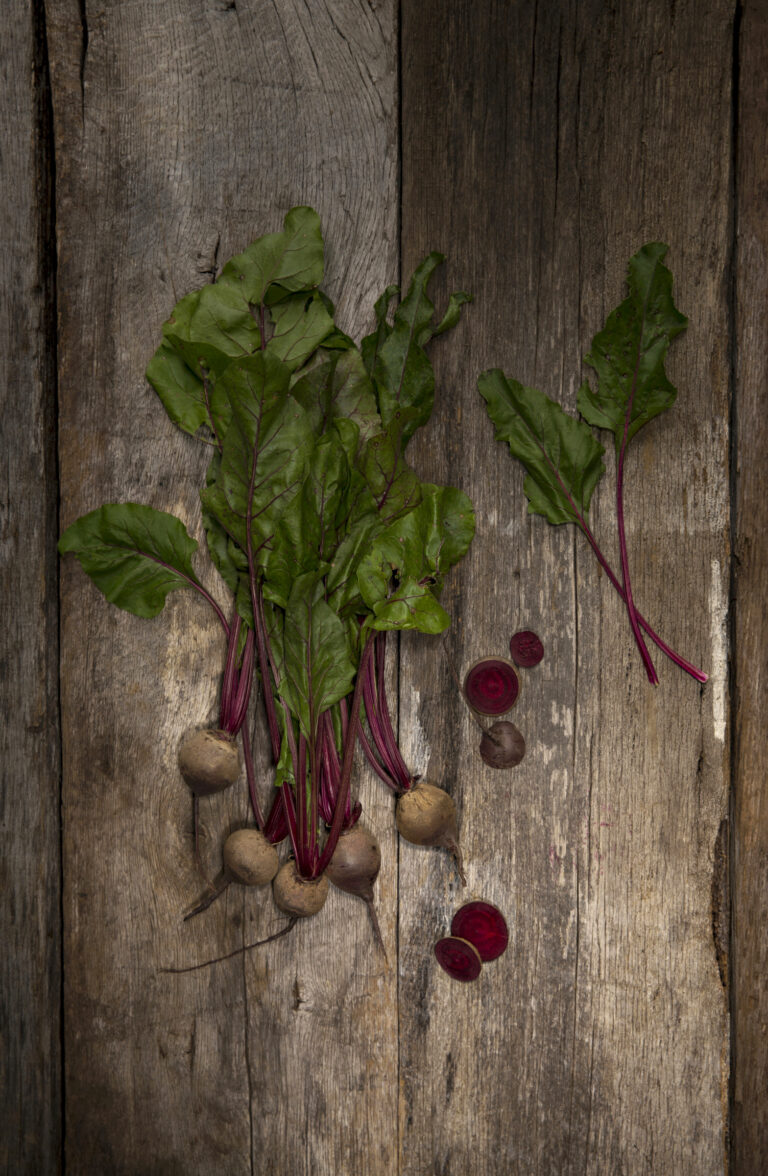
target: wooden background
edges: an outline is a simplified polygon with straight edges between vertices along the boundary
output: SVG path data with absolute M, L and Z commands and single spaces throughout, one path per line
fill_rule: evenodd
M 768 4 L 763 0 L 619 0 L 495 0 L 8 0 L 0 52 L 2 432 L 0 711 L 3 715 L 0 1168 L 10 1173 L 445 1176 L 764 1173 L 768 1166 L 768 817 L 763 689 L 768 673 L 765 609 L 768 332 Z M 180 732 L 214 715 L 222 641 L 200 605 L 181 594 L 151 623 L 108 607 L 73 560 L 57 566 L 59 529 L 102 502 L 133 498 L 180 514 L 197 533 L 204 455 L 168 423 L 142 375 L 172 304 L 300 202 L 318 208 L 327 238 L 327 284 L 343 326 L 357 336 L 370 326 L 372 299 L 432 247 L 449 254 L 437 292 L 464 287 L 476 296 L 460 327 L 433 348 L 439 388 L 434 420 L 413 448 L 420 475 L 458 482 L 477 504 L 478 539 L 445 591 L 454 622 L 446 645 L 459 667 L 504 647 L 515 628 L 537 629 L 548 657 L 526 677 L 515 719 L 529 741 L 526 761 L 509 775 L 484 769 L 438 640 L 408 636 L 392 659 L 402 743 L 413 766 L 452 791 L 459 809 L 470 886 L 460 894 L 447 858 L 396 841 L 387 790 L 360 771 L 360 794 L 385 856 L 377 898 L 390 967 L 375 953 L 363 906 L 335 891 L 322 915 L 268 949 L 181 977 L 158 970 L 218 955 L 275 928 L 270 897 L 230 893 L 190 926 L 180 920 L 198 886 L 189 853 L 189 804 L 174 763 Z M 627 259 L 644 241 L 668 241 L 677 302 L 691 326 L 669 355 L 678 404 L 639 436 L 629 460 L 627 505 L 636 597 L 654 627 L 712 676 L 703 690 L 659 656 L 660 687 L 648 687 L 620 602 L 578 535 L 526 515 L 521 473 L 497 444 L 474 384 L 479 370 L 497 365 L 573 407 L 583 351 L 622 292 Z M 431 948 L 467 896 L 497 901 L 511 924 L 511 949 L 472 986 L 455 985 L 433 964 Z M 246 815 L 242 795 L 207 804 L 204 850 L 213 865 L 228 824 Z M 609 478 L 594 499 L 594 527 L 613 557 L 614 510 Z

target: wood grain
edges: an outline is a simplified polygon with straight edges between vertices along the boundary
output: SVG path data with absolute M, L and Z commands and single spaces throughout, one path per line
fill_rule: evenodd
M 0 57 L 0 141 L 3 145 L 0 169 L 0 414 L 3 459 L 0 492 L 0 594 L 3 622 L 0 632 L 0 827 L 2 831 L 0 940 L 0 1171 L 17 1173 L 58 1172 L 61 1134 L 59 772 L 56 470 L 55 289 L 53 282 L 51 200 L 52 160 L 45 41 L 37 4 L 15 0 L 6 7 Z
M 439 404 L 430 434 L 419 443 L 420 471 L 439 479 L 449 471 L 476 502 L 478 539 L 450 585 L 451 649 L 461 670 L 482 654 L 503 654 L 510 635 L 521 626 L 539 631 L 548 653 L 540 668 L 526 674 L 514 716 L 530 747 L 521 767 L 507 776 L 484 768 L 475 749 L 478 738 L 433 643 L 405 641 L 400 706 L 406 741 L 430 778 L 449 788 L 460 807 L 470 886 L 459 894 L 448 861 L 402 845 L 400 883 L 401 1169 L 402 1173 L 712 1173 L 724 1171 L 729 1019 L 712 933 L 711 900 L 716 839 L 727 808 L 728 759 L 725 619 L 728 587 L 728 308 L 731 10 L 726 4 L 476 4 L 405 3 L 402 8 L 403 258 L 406 269 L 430 247 L 450 253 L 443 293 L 458 286 L 476 294 L 463 326 L 438 353 Z M 578 537 L 526 514 L 521 473 L 493 438 L 474 386 L 478 371 L 496 365 L 574 408 L 584 350 L 622 294 L 627 258 L 648 239 L 668 241 L 677 302 L 691 317 L 691 328 L 670 354 L 669 373 L 681 392 L 673 413 L 645 429 L 628 461 L 627 509 L 635 598 L 668 640 L 713 675 L 704 692 L 659 656 L 660 688 L 647 685 L 620 602 Z M 465 896 L 497 902 L 511 923 L 511 950 L 472 986 L 454 985 L 431 964 L 431 946 Z M 594 502 L 593 527 L 614 560 L 613 469 Z
M 734 1075 L 733 1084 L 732 1165 L 733 1176 L 756 1176 L 768 1167 L 768 1110 L 765 1094 L 768 1083 L 768 996 L 766 989 L 768 950 L 765 931 L 768 914 L 768 807 L 764 788 L 767 768 L 762 687 L 768 672 L 768 634 L 764 598 L 767 560 L 766 541 L 768 482 L 765 459 L 768 436 L 766 421 L 766 381 L 768 377 L 768 163 L 768 88 L 764 68 L 768 47 L 768 7 L 760 2 L 743 5 L 739 41 L 739 81 L 736 198 L 737 234 L 735 304 L 735 443 L 736 447 L 734 621 L 733 939 L 732 952 Z
M 182 925 L 180 915 L 200 890 L 190 853 L 189 806 L 174 763 L 181 732 L 213 718 L 223 642 L 203 605 L 178 593 L 158 619 L 146 623 L 108 608 L 75 565 L 65 564 L 62 596 L 67 1164 L 71 1173 L 392 1171 L 396 1149 L 396 982 L 374 952 L 364 906 L 335 894 L 321 917 L 262 954 L 246 955 L 189 976 L 162 976 L 159 967 L 209 960 L 280 925 L 268 894 L 244 897 L 231 891 L 193 924 Z M 175 299 L 215 275 L 222 263 L 257 235 L 275 229 L 290 206 L 310 202 L 321 214 L 328 243 L 327 285 L 343 327 L 359 333 L 375 295 L 393 278 L 397 263 L 395 44 L 393 4 L 305 3 L 295 0 L 106 5 L 53 0 L 49 12 L 58 173 L 62 522 L 106 500 L 134 499 L 177 512 L 200 535 L 198 503 L 206 454 L 170 427 L 142 376 Z M 395 860 L 387 800 L 365 784 L 362 799 L 387 861 L 379 889 L 385 939 L 393 952 Z M 208 801 L 206 854 L 214 866 L 226 831 L 247 816 L 244 789 L 235 800 Z

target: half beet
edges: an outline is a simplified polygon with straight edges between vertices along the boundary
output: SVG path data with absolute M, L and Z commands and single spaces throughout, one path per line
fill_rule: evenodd
M 467 941 L 472 945 L 483 962 L 488 962 L 497 958 L 507 949 L 509 938 L 509 934 L 506 922 L 498 908 L 488 902 L 476 901 L 464 905 L 456 912 L 451 925 L 451 935 L 459 942 Z
M 434 952 L 438 962 L 443 969 L 451 978 L 464 982 L 474 981 L 479 976 L 482 965 L 481 957 L 473 944 L 462 938 L 451 935 L 440 940 L 435 944 Z
M 478 713 L 491 717 L 502 715 L 511 709 L 517 700 L 520 689 L 520 682 L 513 664 L 504 658 L 485 658 L 473 664 L 467 673 L 464 683 L 464 691 L 468 704 Z
M 512 659 L 516 665 L 522 668 L 532 668 L 540 663 L 544 655 L 544 647 L 538 636 L 532 631 L 524 630 L 514 634 L 510 640 L 510 651 Z

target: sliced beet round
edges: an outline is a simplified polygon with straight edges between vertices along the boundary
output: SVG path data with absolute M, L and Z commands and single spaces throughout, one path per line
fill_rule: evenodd
M 464 683 L 464 692 L 469 705 L 480 714 L 493 717 L 501 715 L 510 710 L 517 700 L 520 688 L 519 678 L 512 663 L 502 658 L 484 658 L 474 664 L 467 673 Z
M 451 925 L 451 935 L 458 938 L 459 942 L 465 940 L 472 944 L 483 962 L 487 962 L 498 958 L 507 948 L 509 937 L 506 921 L 498 908 L 488 902 L 474 901 L 464 905 L 456 912 Z
M 451 935 L 440 940 L 435 945 L 434 951 L 438 962 L 443 969 L 451 978 L 464 982 L 474 981 L 479 976 L 482 966 L 481 957 L 473 944 L 462 938 Z
M 522 668 L 531 668 L 540 663 L 544 655 L 544 648 L 542 642 L 534 632 L 527 630 L 523 630 L 514 634 L 510 640 L 510 650 L 511 656 L 516 665 Z

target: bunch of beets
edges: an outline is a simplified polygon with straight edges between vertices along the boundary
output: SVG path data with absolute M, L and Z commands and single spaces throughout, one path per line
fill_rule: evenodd
M 421 481 L 405 460 L 406 444 L 433 411 L 434 374 L 424 349 L 430 340 L 457 323 L 467 294 L 455 293 L 438 322 L 426 288 L 442 256 L 433 252 L 418 267 L 403 299 L 392 285 L 375 304 L 375 329 L 358 346 L 335 325 L 333 306 L 320 289 L 325 255 L 318 216 L 311 208 L 291 209 L 280 232 L 264 236 L 227 264 L 216 281 L 180 299 L 146 373 L 173 423 L 211 448 L 202 499 L 208 553 L 231 597 L 221 604 L 192 567 L 197 544 L 175 516 L 135 503 L 105 505 L 80 518 L 61 536 L 60 552 L 73 552 L 107 600 L 141 617 L 155 617 L 175 588 L 193 588 L 214 608 L 226 645 L 217 727 L 188 736 L 179 752 L 179 767 L 192 792 L 197 846 L 198 798 L 234 785 L 245 765 L 254 825 L 231 834 L 224 844 L 224 871 L 196 910 L 204 909 L 229 882 L 272 884 L 276 905 L 293 919 L 317 913 L 326 898 L 330 882 L 366 900 L 378 935 L 372 899 L 381 856 L 376 838 L 361 825 L 351 782 L 355 745 L 398 798 L 395 821 L 402 836 L 417 844 L 446 846 L 455 856 L 461 873 L 454 804 L 443 790 L 413 778 L 397 745 L 387 701 L 385 679 L 386 637 L 391 629 L 440 634 L 450 622 L 438 599 L 445 574 L 466 552 L 475 531 L 472 504 L 462 491 Z M 255 675 L 260 679 L 274 767 L 272 801 L 262 809 L 249 736 L 249 705 Z M 292 855 L 280 868 L 275 847 L 287 837 Z

